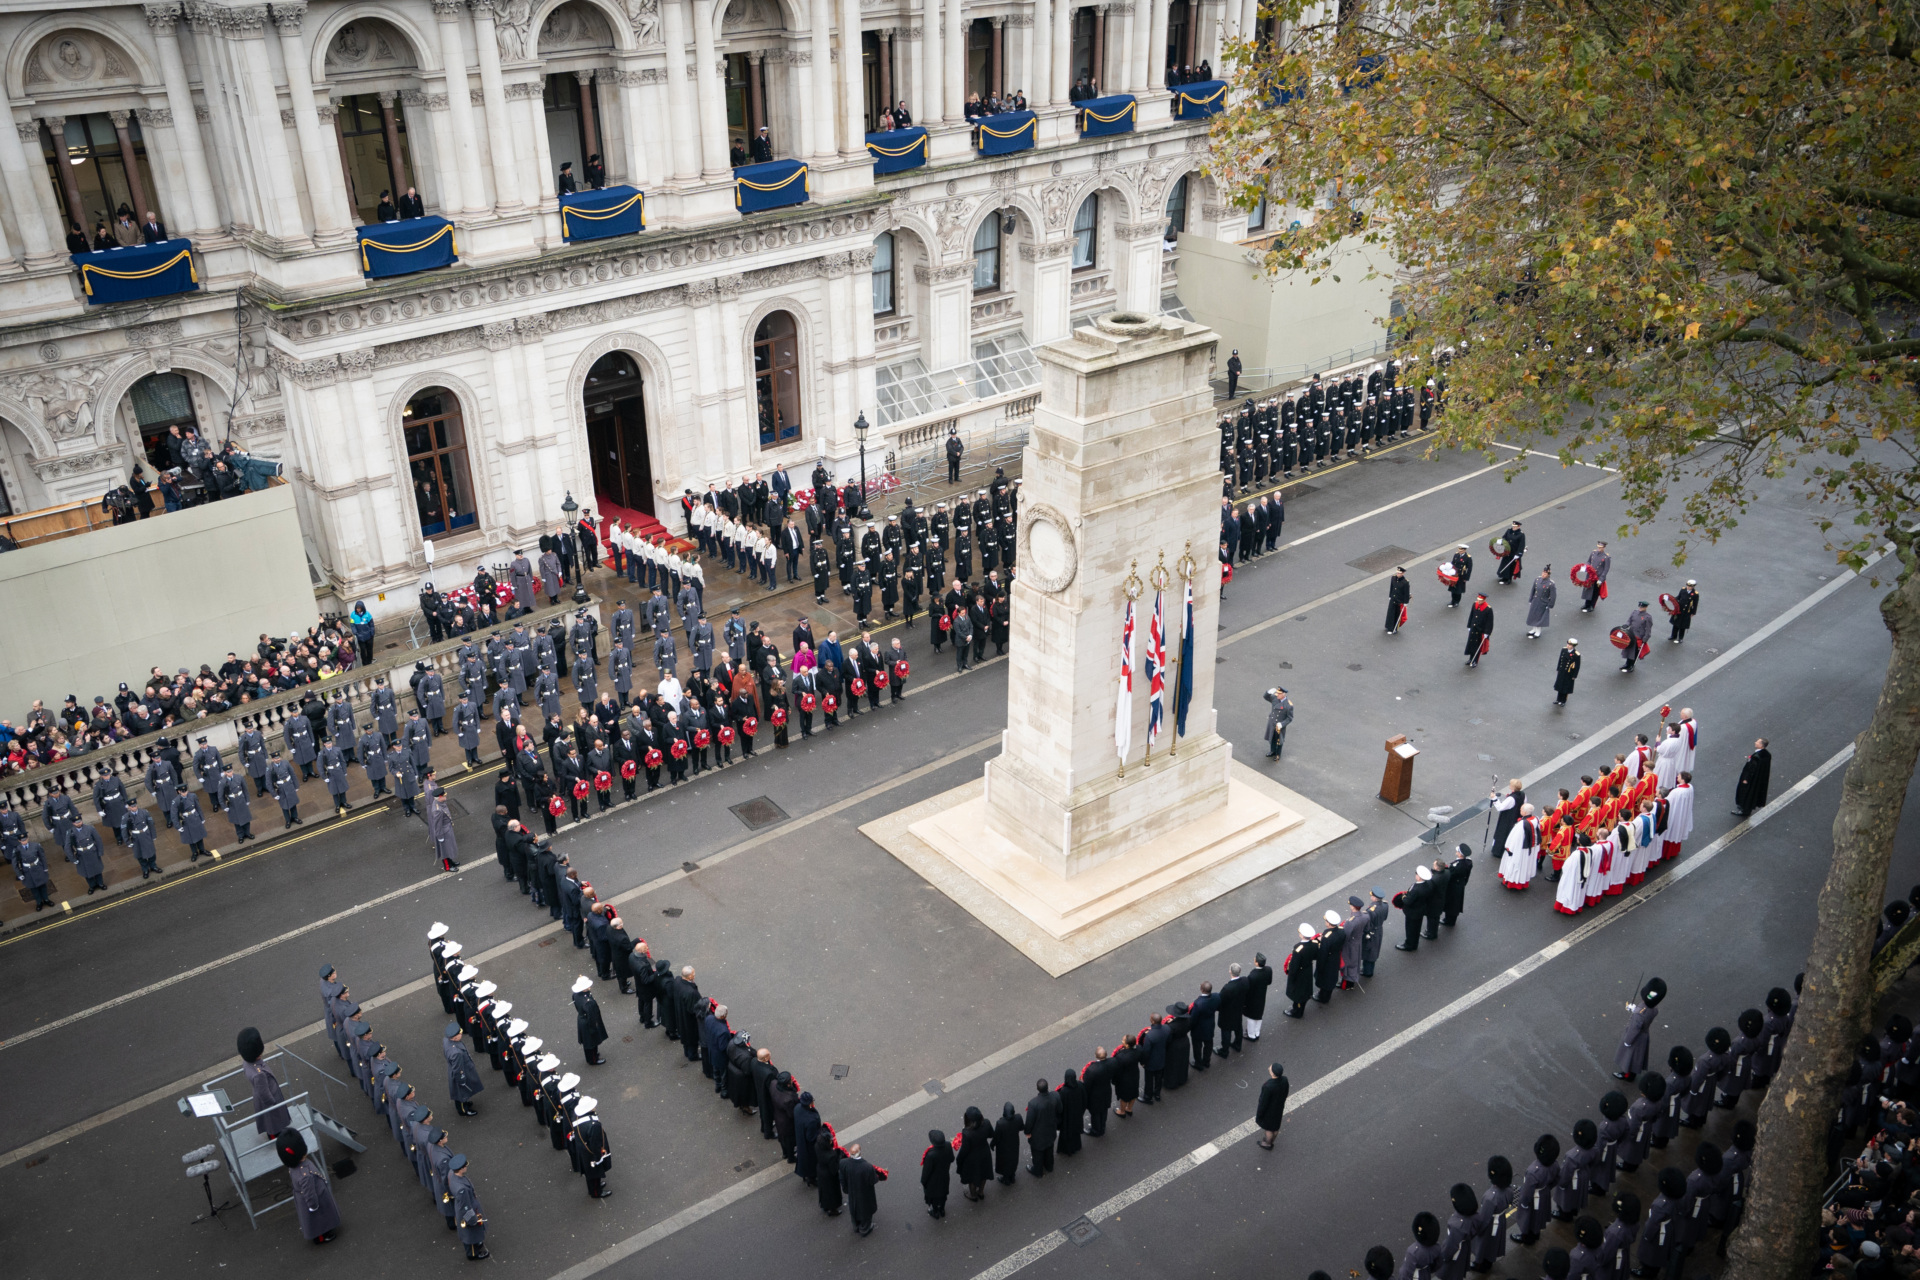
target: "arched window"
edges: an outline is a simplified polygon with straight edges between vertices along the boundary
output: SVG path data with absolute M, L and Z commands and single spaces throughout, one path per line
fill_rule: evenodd
M 1001 227 L 999 214 L 995 212 L 987 217 L 976 232 L 973 243 L 974 270 L 973 287 L 975 292 L 991 292 L 1001 288 Z
M 1076 212 L 1073 225 L 1073 244 L 1071 265 L 1074 270 L 1089 269 L 1095 265 L 1096 247 L 1096 232 L 1098 217 L 1098 194 L 1088 195 Z
M 1169 242 L 1175 242 L 1179 234 L 1187 230 L 1187 208 L 1189 176 L 1183 175 L 1174 185 L 1168 195 L 1165 207 L 1166 225 L 1163 239 Z
M 175 465 L 168 443 L 173 427 L 196 429 L 200 426 L 193 402 L 191 387 L 184 375 L 174 372 L 148 374 L 130 388 L 129 397 L 139 432 L 142 451 L 155 470 L 165 470 Z
M 436 538 L 473 526 L 477 520 L 460 405 L 454 393 L 442 387 L 431 387 L 416 393 L 403 410 L 403 426 L 413 487 L 423 536 Z
M 759 443 L 764 448 L 786 443 L 801 438 L 802 421 L 798 371 L 799 363 L 796 325 L 792 314 L 777 310 L 761 321 L 755 332 L 753 350 L 756 397 L 759 421 Z
M 872 265 L 872 295 L 873 313 L 877 316 L 893 314 L 896 309 L 894 254 L 895 246 L 893 233 L 883 233 L 875 239 L 873 246 L 874 254 Z

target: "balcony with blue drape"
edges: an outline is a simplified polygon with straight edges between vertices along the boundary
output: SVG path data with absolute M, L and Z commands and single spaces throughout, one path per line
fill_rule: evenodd
M 383 278 L 449 266 L 458 260 L 454 223 L 445 218 L 431 216 L 362 226 L 357 230 L 363 273 L 366 278 Z
M 733 169 L 737 211 L 744 214 L 808 202 L 810 181 L 806 162 L 788 159 L 741 166 Z
M 198 290 L 200 286 L 189 239 L 180 238 L 150 244 L 68 255 L 78 269 L 88 305 L 102 305 L 147 299 Z
M 1037 116 L 1031 110 L 983 116 L 977 119 L 974 125 L 975 146 L 979 155 L 988 156 L 1012 153 L 1034 148 L 1037 132 Z
M 645 229 L 643 220 L 644 202 L 642 192 L 630 186 L 615 186 L 602 189 L 566 194 L 559 197 L 563 237 L 569 243 L 607 238 L 636 233 Z

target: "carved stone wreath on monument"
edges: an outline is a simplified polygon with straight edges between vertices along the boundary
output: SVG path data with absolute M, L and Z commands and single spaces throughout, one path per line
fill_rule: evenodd
M 1077 547 L 1067 516 L 1050 506 L 1042 503 L 1029 505 L 1018 525 L 1020 580 L 1046 593 L 1056 594 L 1064 590 L 1072 583 L 1078 568 Z

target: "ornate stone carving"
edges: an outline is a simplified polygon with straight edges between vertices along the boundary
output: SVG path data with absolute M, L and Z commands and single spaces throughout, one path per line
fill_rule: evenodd
M 273 20 L 281 35 L 300 36 L 303 20 L 306 15 L 307 6 L 304 2 L 284 3 L 279 0 L 275 0 L 271 7 Z
M 279 116 L 284 127 L 291 128 L 295 126 L 296 122 L 296 115 L 293 109 L 289 108 L 282 108 L 279 112 Z
M 1067 182 L 1057 181 L 1048 184 L 1040 193 L 1040 201 L 1046 226 L 1050 230 L 1058 230 L 1066 227 L 1073 188 Z
M 0 384 L 16 398 L 37 407 L 45 430 L 54 441 L 61 442 L 91 436 L 95 421 L 92 401 L 107 377 L 105 364 L 94 364 L 41 369 L 1 380 Z
M 1019 255 L 1023 261 L 1041 261 L 1054 259 L 1069 254 L 1074 246 L 1074 240 L 1068 239 L 1059 241 L 1035 243 L 1023 243 L 1018 246 Z
M 484 107 L 485 103 L 484 90 L 480 87 L 470 87 L 469 94 L 470 105 L 476 107 Z
M 1189 135 L 1185 140 L 1185 150 L 1191 154 L 1205 153 L 1209 149 L 1210 141 L 1208 134 L 1203 131 Z
M 444 111 L 448 109 L 450 104 L 450 99 L 448 93 L 434 93 L 423 95 L 425 107 L 431 111 Z
M 532 56 L 530 49 L 532 6 L 531 0 L 497 0 L 495 7 L 495 39 L 500 58 L 505 61 L 518 61 Z
M 302 388 L 310 389 L 330 385 L 339 378 L 340 362 L 337 356 L 323 356 L 303 361 L 277 352 L 273 358 L 274 368 L 285 378 L 289 379 Z
M 856 271 L 864 271 L 870 269 L 875 255 L 873 249 L 870 245 L 863 248 L 858 248 L 849 252 L 848 256 L 850 267 Z
M 242 39 L 264 38 L 267 19 L 267 6 L 262 5 L 247 5 L 220 9 L 218 20 L 222 30 L 229 38 Z
M 233 424 L 233 433 L 243 438 L 252 439 L 282 434 L 285 430 L 286 424 L 284 414 L 277 412 L 237 417 Z
M 510 100 L 540 98 L 544 96 L 544 85 L 540 83 L 515 82 L 504 85 L 504 91 L 505 97 Z
M 657 46 L 663 43 L 658 0 L 625 0 L 626 12 L 637 44 L 643 47 Z
M 790 50 L 784 52 L 784 60 L 793 66 L 812 66 L 812 54 L 810 50 Z M 774 55 L 770 52 L 768 61 L 775 61 Z
M 151 3 L 142 5 L 148 26 L 156 32 L 170 33 L 181 16 L 182 6 L 178 3 Z
M 1159 237 L 1163 234 L 1166 223 L 1165 218 L 1151 218 L 1142 221 L 1127 223 L 1116 222 L 1113 227 L 1114 236 L 1125 243 Z
M 825 259 L 807 259 L 720 278 L 720 289 L 723 294 L 739 294 L 758 289 L 781 286 L 833 274 L 825 268 Z M 843 255 L 828 255 L 840 258 L 842 275 L 845 271 Z
M 922 284 L 945 283 L 972 277 L 974 269 L 971 259 L 963 262 L 932 268 L 922 265 L 916 265 L 914 272 L 916 280 Z
M 1017 532 L 1019 547 L 1021 581 L 1048 594 L 1058 593 L 1070 585 L 1077 572 L 1077 547 L 1068 517 L 1046 503 L 1029 503 L 1021 513 Z
M 443 21 L 457 21 L 465 11 L 463 0 L 433 0 L 433 8 L 436 18 Z
M 139 78 L 130 71 L 131 59 L 109 39 L 93 32 L 75 29 L 62 29 L 43 37 L 28 54 L 22 69 L 28 90 L 38 89 L 55 93 L 115 84 L 134 84 Z
M 336 103 L 329 102 L 317 105 L 316 112 L 320 121 L 324 125 L 332 125 L 337 118 L 339 109 Z
M 211 109 L 203 105 L 196 105 L 195 110 L 196 123 L 201 124 L 209 124 L 211 120 Z
M 396 343 L 384 344 L 373 351 L 375 369 L 439 359 L 451 354 L 474 349 L 483 344 L 482 330 L 475 328 L 467 328 Z M 511 322 L 505 322 L 505 327 L 511 332 Z
M 943 251 L 947 254 L 958 252 L 967 241 L 971 233 L 972 216 L 975 206 L 972 200 L 962 197 L 937 202 L 934 206 L 939 238 Z
M 160 107 L 158 108 L 138 108 L 137 115 L 143 128 L 162 127 L 173 127 L 173 114 L 170 108 Z
M 703 279 L 690 282 L 685 286 L 686 299 L 691 305 L 704 306 L 713 302 L 717 296 L 718 292 L 715 282 L 711 279 Z
M 831 281 L 843 278 L 847 275 L 851 265 L 850 255 L 846 253 L 827 254 L 818 260 L 818 273 Z
M 1201 205 L 1201 216 L 1205 221 L 1217 222 L 1225 218 L 1228 212 L 1227 207 L 1221 204 L 1209 203 Z
M 340 353 L 338 360 L 343 375 L 351 378 L 369 376 L 376 364 L 377 354 L 376 350 L 367 348 L 356 348 Z
M 1033 15 L 1029 12 L 1007 15 L 1007 26 L 1015 28 L 1031 28 L 1034 24 Z
M 81 454 L 57 457 L 43 461 L 37 460 L 31 464 L 35 474 L 45 482 L 76 476 L 113 467 L 121 452 L 118 448 L 108 448 Z
M 22 122 L 16 122 L 16 130 L 23 143 L 38 144 L 40 125 L 40 120 L 29 120 Z
M 37 354 L 42 363 L 55 363 L 60 357 L 60 350 L 55 342 L 44 342 L 38 347 Z
M 512 321 L 497 321 L 482 326 L 482 343 L 490 351 L 502 351 L 511 347 L 515 344 L 514 327 Z M 382 348 L 383 352 L 393 348 Z
M 1003 192 L 1011 190 L 1018 185 L 1019 174 L 1017 169 L 1010 167 L 994 171 L 990 179 L 991 185 L 995 191 Z
M 517 335 L 521 344 L 533 344 L 541 342 L 554 328 L 553 317 L 549 314 L 536 314 L 516 318 L 515 325 Z
M 147 347 L 171 345 L 182 341 L 182 325 L 176 320 L 166 320 L 152 323 L 129 325 L 123 331 L 130 346 Z

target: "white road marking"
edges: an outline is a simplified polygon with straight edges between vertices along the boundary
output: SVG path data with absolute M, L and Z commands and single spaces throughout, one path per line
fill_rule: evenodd
M 1510 986 L 1619 921 L 1674 884 L 1701 869 L 1746 834 L 1808 793 L 1814 786 L 1852 758 L 1854 746 L 1849 744 L 1796 784 L 1778 800 L 1755 813 L 1697 853 L 1683 858 L 1670 872 L 1512 966 L 1433 1013 L 1289 1095 L 1287 1111 L 1293 1113 Z M 1085 1213 L 1088 1220 L 1098 1225 L 1257 1132 L 1257 1124 L 1248 1119 L 1184 1155 Z M 1054 1230 L 977 1274 L 974 1280 L 1005 1280 L 1070 1241 L 1063 1231 Z

